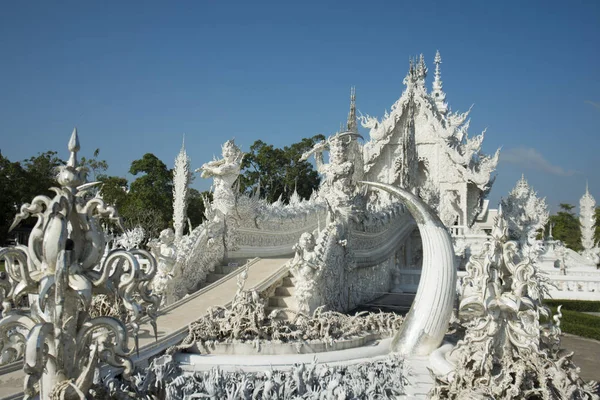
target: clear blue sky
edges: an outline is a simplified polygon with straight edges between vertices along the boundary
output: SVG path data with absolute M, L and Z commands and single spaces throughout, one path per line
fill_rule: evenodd
M 598 155 L 600 140 L 600 1 L 455 2 L 251 1 L 138 2 L 34 1 L 26 2 L 3 2 L 0 14 L 0 150 L 12 160 L 20 160 L 47 150 L 57 150 L 67 158 L 66 142 L 74 125 L 78 127 L 84 157 L 99 148 L 113 175 L 126 176 L 131 161 L 150 151 L 171 166 L 184 136 L 194 169 L 220 153 L 220 143 L 232 137 L 246 150 L 256 138 L 281 147 L 317 133 L 332 134 L 346 118 L 350 85 L 356 85 L 358 110 L 379 117 L 401 95 L 409 57 L 424 53 L 430 69 L 430 85 L 436 48 L 442 53 L 444 87 L 453 110 L 465 110 L 474 103 L 470 133 L 474 135 L 488 127 L 484 148 L 489 154 L 502 145 L 503 151 L 495 185 L 490 197 L 493 204 L 508 193 L 522 173 L 552 206 L 562 202 L 578 203 L 588 178 L 591 192 L 600 203 L 600 180 Z M 194 185 L 203 190 L 210 185 L 198 177 Z

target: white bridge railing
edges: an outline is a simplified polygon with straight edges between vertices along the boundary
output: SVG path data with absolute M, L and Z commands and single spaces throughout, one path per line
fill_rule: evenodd
M 556 287 L 550 286 L 549 293 L 551 298 L 557 300 L 577 300 L 600 301 L 600 275 L 595 276 L 569 275 L 565 275 L 549 274 L 550 282 Z M 463 280 L 467 275 L 466 271 L 458 271 L 457 278 L 457 291 L 460 295 L 460 290 Z
M 550 287 L 550 294 L 553 299 L 576 300 L 581 300 L 600 301 L 600 276 L 591 276 L 549 275 L 551 282 L 557 287 Z

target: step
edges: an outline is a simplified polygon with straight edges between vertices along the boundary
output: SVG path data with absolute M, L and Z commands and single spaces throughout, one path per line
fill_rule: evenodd
M 206 278 L 205 283 L 208 284 L 213 283 L 221 279 L 227 275 L 228 274 L 218 273 L 209 273 Z
M 275 291 L 275 296 L 294 296 L 295 294 L 295 287 L 291 286 L 286 287 L 282 286 L 278 287 L 277 287 Z
M 296 309 L 297 307 L 297 302 L 295 298 L 291 296 L 271 296 L 268 301 L 268 305 L 272 307 L 283 307 L 287 308 Z
M 229 274 L 237 270 L 241 267 L 242 267 L 242 263 L 237 265 L 220 265 L 216 267 L 215 268 L 214 272 L 216 273 L 225 274 Z
M 272 311 L 277 310 L 281 310 L 276 318 L 276 319 L 283 320 L 291 320 L 295 318 L 296 314 L 290 310 L 286 307 L 279 307 L 267 306 L 269 307 L 265 307 L 265 313 L 268 317 L 270 315 Z
M 294 287 L 295 278 L 290 276 L 283 278 L 282 285 L 280 286 L 287 287 Z

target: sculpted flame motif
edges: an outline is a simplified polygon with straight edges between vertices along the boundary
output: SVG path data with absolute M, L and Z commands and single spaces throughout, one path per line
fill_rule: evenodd
M 555 323 L 540 324 L 539 315 L 550 317 L 549 309 L 541 302 L 547 294 L 547 278 L 539 274 L 533 260 L 527 256 L 522 257 L 517 241 L 509 241 L 508 225 L 500 207 L 498 216 L 492 232 L 492 240 L 488 242 L 480 255 L 472 257 L 467 265 L 468 276 L 464 281 L 463 295 L 460 304 L 460 317 L 467 329 L 463 339 L 453 349 L 439 350 L 436 366 L 447 364 L 438 370 L 440 374 L 430 395 L 432 399 L 527 399 L 531 398 L 540 399 L 598 399 L 594 387 L 595 383 L 585 384 L 579 377 L 577 368 L 570 359 L 572 355 L 560 352 L 560 314 L 554 317 Z
M 156 271 L 156 262 L 148 252 L 141 250 L 114 250 L 101 262 L 106 239 L 97 220 L 102 216 L 120 225 L 120 220 L 115 209 L 106 205 L 101 198 L 86 199 L 86 190 L 98 183 L 85 184 L 83 167 L 77 167 L 78 137 L 75 129 L 69 142 L 70 158 L 66 166 L 60 167 L 58 181 L 61 187 L 51 189 L 56 195 L 52 198 L 37 195 L 30 204 L 23 205 L 11 228 L 30 216 L 38 218 L 27 245 L 0 249 L 0 258 L 5 260 L 10 289 L 3 303 L 3 317 L 0 321 L 0 350 L 10 352 L 13 359 L 20 356 L 19 349 L 24 349 L 25 398 L 85 398 L 92 382 L 96 364 L 100 361 L 123 368 L 125 378 L 132 372 L 132 363 L 129 357 L 127 328 L 121 320 L 105 316 L 91 318 L 89 314 L 93 294 L 111 294 L 120 298 L 129 314 L 129 321 L 137 340 L 138 323 L 143 315 L 148 315 L 154 328 L 159 298 L 151 294 L 150 285 Z M 28 296 L 31 302 L 29 309 L 18 309 Z

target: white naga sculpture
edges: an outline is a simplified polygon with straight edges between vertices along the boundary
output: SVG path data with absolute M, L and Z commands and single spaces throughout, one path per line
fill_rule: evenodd
M 3 303 L 3 317 L 0 321 L 0 337 L 10 339 L 0 341 L 0 346 L 11 345 L 20 340 L 24 351 L 25 399 L 49 399 L 53 398 L 80 399 L 87 398 L 98 363 L 105 363 L 123 369 L 123 375 L 128 378 L 133 367 L 128 346 L 129 328 L 136 336 L 142 315 L 148 315 L 156 331 L 155 319 L 159 299 L 151 293 L 150 285 L 156 270 L 154 258 L 147 251 L 115 249 L 101 262 L 106 239 L 98 223 L 101 216 L 121 225 L 116 210 L 108 206 L 99 198 L 86 196 L 86 191 L 99 183 L 85 183 L 83 169 L 77 164 L 77 153 L 80 148 L 76 129 L 67 145 L 71 154 L 67 165 L 61 167 L 57 178 L 60 188 L 50 188 L 56 195 L 52 198 L 42 195 L 35 197 L 31 203 L 22 206 L 11 228 L 30 216 L 37 217 L 37 222 L 30 236 L 28 246 L 21 245 L 0 250 L 0 257 L 5 263 L 11 289 Z M 91 298 L 98 293 L 118 297 L 128 312 L 131 325 L 127 328 L 123 321 L 108 316 L 90 317 Z M 147 267 L 142 269 L 137 258 L 146 259 Z M 28 307 L 22 307 L 27 298 L 31 302 Z
M 594 239 L 595 233 L 596 219 L 595 215 L 596 207 L 596 203 L 594 198 L 589 192 L 588 184 L 586 186 L 586 193 L 580 198 L 580 213 L 579 217 L 581 229 L 581 239 L 583 248 L 582 255 L 595 264 L 600 263 L 600 258 L 598 254 L 600 250 L 597 246 Z
M 232 188 L 232 186 L 239 175 L 244 154 L 239 147 L 235 145 L 234 140 L 229 140 L 222 146 L 222 159 L 213 161 L 206 163 L 195 171 L 201 173 L 202 178 L 214 178 L 213 187 L 213 199 L 212 206 L 218 212 L 214 215 L 221 220 L 230 213 L 235 208 L 236 196 Z
M 464 337 L 454 348 L 447 344 L 432 354 L 430 358 L 438 375 L 436 385 L 430 394 L 432 399 L 512 399 L 535 398 L 598 399 L 594 387 L 595 383 L 585 384 L 578 376 L 578 368 L 570 361 L 571 354 L 560 352 L 560 314 L 555 318 L 555 323 L 540 324 L 540 315 L 550 317 L 550 310 L 541 302 L 547 295 L 546 278 L 540 274 L 529 256 L 521 259 L 518 242 L 508 240 L 508 225 L 500 208 L 492 234 L 492 240 L 486 244 L 484 251 L 476 257 L 471 257 L 467 266 L 468 276 L 464 281 L 464 291 L 460 306 L 459 315 L 467 329 Z

